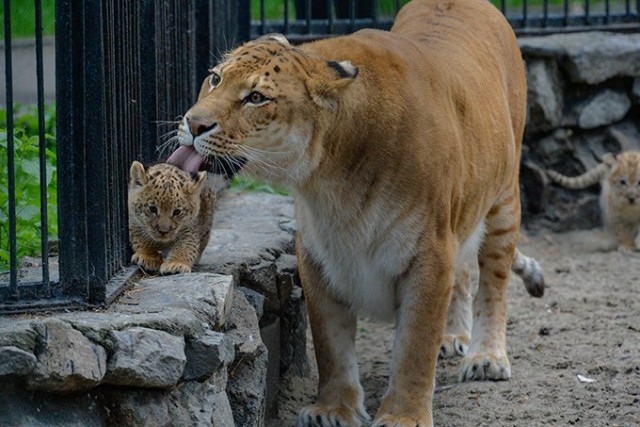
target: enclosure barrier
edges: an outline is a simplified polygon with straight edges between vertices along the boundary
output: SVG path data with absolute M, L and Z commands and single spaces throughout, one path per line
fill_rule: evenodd
M 271 32 L 280 32 L 297 42 L 352 32 L 365 27 L 389 29 L 395 14 L 406 0 L 346 0 L 337 2 L 316 0 L 239 0 L 142 0 L 135 2 L 112 0 L 90 1 L 56 0 L 56 72 L 58 208 L 58 244 L 55 250 L 48 233 L 46 170 L 45 154 L 47 143 L 43 129 L 44 118 L 41 13 L 42 0 L 34 0 L 38 98 L 40 209 L 40 267 L 25 267 L 17 254 L 16 199 L 23 196 L 16 194 L 13 101 L 12 85 L 15 71 L 12 67 L 11 0 L 3 0 L 6 107 L 6 144 L 0 144 L 1 156 L 6 156 L 7 173 L 6 204 L 0 207 L 0 219 L 5 222 L 6 235 L 0 234 L 0 249 L 8 253 L 8 271 L 0 271 L 0 314 L 28 310 L 105 305 L 115 298 L 136 270 L 129 265 L 126 201 L 128 167 L 134 158 L 148 162 L 161 161 L 171 148 L 170 139 L 177 119 L 195 100 L 201 82 L 210 66 L 229 48 L 252 37 Z M 598 29 L 636 32 L 640 27 L 640 0 L 568 1 L 523 1 L 512 7 L 501 0 L 497 4 L 519 35 Z M 54 252 L 58 254 L 59 262 L 52 262 Z

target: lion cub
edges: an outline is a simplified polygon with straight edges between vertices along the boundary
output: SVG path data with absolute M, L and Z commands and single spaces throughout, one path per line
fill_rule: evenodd
M 130 169 L 130 178 L 128 194 L 129 226 L 130 241 L 134 251 L 132 262 L 150 271 L 158 271 L 162 274 L 191 272 L 192 267 L 200 258 L 208 242 L 212 225 L 215 199 L 215 193 L 207 181 L 207 172 L 191 175 L 170 164 L 158 164 L 147 169 L 139 162 L 134 161 Z
M 601 183 L 600 207 L 606 229 L 616 239 L 619 250 L 626 251 L 640 250 L 635 243 L 640 227 L 640 151 L 628 151 L 615 155 L 609 153 L 605 154 L 600 164 L 577 177 L 566 177 L 552 170 L 547 171 L 548 176 L 555 182 L 569 189 L 582 189 L 599 182 Z

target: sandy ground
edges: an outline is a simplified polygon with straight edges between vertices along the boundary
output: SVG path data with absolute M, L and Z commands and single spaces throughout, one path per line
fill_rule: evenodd
M 513 277 L 508 292 L 507 343 L 513 376 L 509 381 L 457 383 L 459 359 L 439 360 L 436 392 L 433 403 L 435 426 L 640 426 L 640 278 L 640 254 L 631 255 L 609 250 L 610 244 L 600 229 L 559 234 L 542 232 L 533 237 L 523 236 L 519 247 L 525 253 L 538 259 L 545 271 L 547 287 L 545 296 L 540 300 L 528 296 L 519 278 Z M 373 416 L 386 387 L 393 331 L 393 326 L 360 319 L 357 340 L 361 381 L 365 390 L 367 411 Z M 291 426 L 295 424 L 295 413 L 301 407 L 313 401 L 317 379 L 315 372 L 310 378 L 294 379 L 283 384 L 279 404 L 279 418 L 268 422 L 267 427 Z M 579 375 L 593 382 L 581 382 Z M 312 342 L 308 348 L 312 355 Z

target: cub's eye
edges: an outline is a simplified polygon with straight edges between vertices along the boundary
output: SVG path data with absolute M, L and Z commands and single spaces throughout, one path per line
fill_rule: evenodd
M 243 99 L 243 103 L 260 104 L 270 99 L 268 98 L 259 92 L 255 91 L 253 91 Z
M 627 186 L 627 182 L 626 179 L 622 179 L 619 181 L 619 185 L 625 187 L 623 186 Z
M 181 213 L 181 209 L 175 209 L 173 212 L 173 216 L 176 217 L 180 215 Z
M 221 79 L 220 75 L 214 72 L 213 72 L 209 78 L 209 85 L 212 90 L 214 88 L 220 83 Z
M 148 207 L 149 211 L 149 212 L 153 214 L 157 214 L 158 212 L 157 207 L 152 205 Z

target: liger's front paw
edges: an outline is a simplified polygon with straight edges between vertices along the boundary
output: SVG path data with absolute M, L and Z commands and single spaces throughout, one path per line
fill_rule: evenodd
M 354 410 L 345 406 L 328 406 L 315 404 L 303 408 L 299 413 L 297 419 L 296 427 L 359 427 L 369 425 L 370 417 L 362 410 Z
M 449 358 L 457 356 L 465 356 L 468 350 L 470 339 L 469 335 L 461 334 L 459 335 L 445 334 L 442 339 L 440 349 L 439 358 Z
M 187 273 L 191 273 L 191 266 L 180 262 L 166 261 L 160 266 L 160 273 L 166 275 L 170 274 Z
M 146 271 L 155 272 L 159 270 L 162 264 L 162 259 L 160 255 L 152 254 L 147 254 L 136 252 L 132 257 L 131 262 L 141 267 Z
M 509 359 L 504 355 L 498 355 L 491 352 L 475 352 L 463 358 L 461 362 L 461 366 L 459 374 L 459 381 L 486 380 L 492 380 L 496 381 L 509 379 L 511 375 Z

